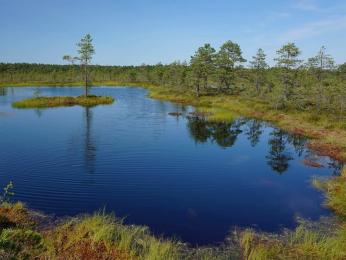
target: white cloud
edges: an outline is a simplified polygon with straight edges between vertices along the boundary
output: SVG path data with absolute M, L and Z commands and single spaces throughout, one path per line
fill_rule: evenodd
M 346 30 L 346 16 L 340 16 L 342 17 L 337 17 L 325 19 L 314 22 L 303 24 L 301 27 L 293 29 L 283 33 L 278 39 L 282 42 L 295 41 L 313 37 L 316 36 L 331 32 L 339 31 L 342 30 Z
M 317 5 L 314 0 L 296 0 L 295 8 L 300 9 L 298 10 L 311 11 L 319 11 L 320 9 Z
M 272 18 L 279 18 L 277 19 L 282 18 L 287 18 L 291 16 L 291 13 L 287 12 L 272 12 L 271 15 Z

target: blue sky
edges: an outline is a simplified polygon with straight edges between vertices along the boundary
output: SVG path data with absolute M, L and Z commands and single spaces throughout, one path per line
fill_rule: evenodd
M 240 44 L 246 59 L 250 59 L 259 47 L 264 49 L 271 64 L 276 51 L 283 43 L 294 41 L 302 50 L 303 58 L 313 56 L 323 44 L 338 63 L 346 62 L 346 0 L 202 0 L 72 0 L 0 0 L 0 62 L 20 62 L 63 63 L 61 56 L 65 54 L 75 54 L 76 44 L 83 34 L 89 33 L 93 36 L 96 52 L 93 62 L 97 64 L 124 65 L 154 64 L 159 62 L 168 63 L 178 60 L 188 60 L 197 48 L 205 43 L 211 43 L 216 49 L 228 39 Z

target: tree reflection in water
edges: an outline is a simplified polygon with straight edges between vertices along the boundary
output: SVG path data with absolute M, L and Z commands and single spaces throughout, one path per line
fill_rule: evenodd
M 245 134 L 246 134 L 248 139 L 250 142 L 252 147 L 254 147 L 259 143 L 260 139 L 261 136 L 263 132 L 262 127 L 263 129 L 263 123 L 260 121 L 256 119 L 251 119 L 253 120 L 250 120 L 246 123 L 247 127 Z
M 245 135 L 252 147 L 256 147 L 260 142 L 264 132 L 264 129 L 271 129 L 268 139 L 268 153 L 264 157 L 267 163 L 273 171 L 279 174 L 282 174 L 288 170 L 291 161 L 296 157 L 308 156 L 311 152 L 306 149 L 307 139 L 301 135 L 291 134 L 277 128 L 273 128 L 268 124 L 255 119 L 246 119 L 242 118 L 229 122 L 218 122 L 208 121 L 206 117 L 196 116 L 189 116 L 188 119 L 187 125 L 190 135 L 195 141 L 197 143 L 205 143 L 209 141 L 216 143 L 219 146 L 223 148 L 228 148 L 233 146 L 240 134 Z M 335 174 L 339 173 L 342 166 L 336 161 L 330 160 L 327 166 L 334 169 Z
M 244 121 L 240 120 L 235 121 L 231 122 L 217 122 L 209 121 L 204 118 L 196 116 L 188 117 L 188 127 L 191 137 L 198 143 L 204 143 L 208 141 L 216 142 L 219 146 L 224 148 L 233 146 L 239 134 L 242 133 L 241 127 L 244 123 Z
M 85 117 L 85 122 L 84 147 L 84 151 L 85 165 L 87 173 L 91 174 L 94 173 L 95 165 L 96 152 L 96 148 L 92 135 L 92 109 L 88 107 L 85 107 L 84 115 Z
M 6 96 L 7 94 L 7 88 L 3 87 L 0 87 L 0 96 Z
M 268 142 L 269 146 L 269 151 L 267 157 L 266 155 L 267 163 L 267 164 L 276 172 L 280 174 L 284 173 L 288 168 L 289 166 L 289 161 L 294 159 L 290 153 L 286 148 L 289 141 L 288 135 L 283 132 L 283 131 L 278 129 L 274 129 L 274 131 L 270 134 L 270 138 Z

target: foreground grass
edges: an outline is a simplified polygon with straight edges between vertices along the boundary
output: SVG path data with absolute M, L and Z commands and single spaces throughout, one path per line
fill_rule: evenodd
M 55 227 L 44 234 L 44 239 L 47 246 L 47 250 L 41 254 L 44 256 L 53 259 L 59 258 L 66 259 L 106 259 L 140 259 L 179 259 L 179 244 L 174 241 L 159 239 L 152 236 L 146 227 L 124 225 L 113 216 L 100 212 L 90 216 L 86 216 L 72 219 Z
M 101 212 L 88 216 L 84 216 L 67 220 L 56 225 L 51 225 L 41 230 L 38 227 L 38 222 L 32 217 L 32 213 L 21 203 L 10 204 L 5 202 L 0 209 L 0 259 L 54 259 L 179 259 L 179 244 L 173 241 L 156 238 L 152 236 L 146 227 L 124 225 L 112 215 L 108 215 Z
M 243 251 L 244 259 L 255 260 L 298 259 L 308 259 L 339 260 L 346 259 L 346 225 L 340 225 L 337 229 L 333 229 L 329 234 L 308 226 L 302 224 L 293 231 L 285 233 L 280 236 L 274 235 L 259 234 L 251 230 L 244 231 L 241 235 L 241 244 Z
M 304 259 L 322 259 L 331 260 L 346 259 L 346 168 L 340 176 L 323 180 L 313 180 L 314 185 L 323 190 L 326 195 L 326 203 L 336 214 L 339 218 L 323 220 L 315 223 L 303 221 L 295 230 L 287 230 L 280 234 L 259 233 L 253 230 L 249 229 L 238 232 L 232 237 L 232 242 L 216 247 L 193 248 L 178 241 L 153 236 L 147 227 L 130 225 L 125 225 L 113 215 L 102 212 L 56 221 L 47 221 L 44 215 L 29 211 L 23 203 L 1 203 L 0 208 L 0 259 L 117 259 L 174 260 L 189 259 L 245 259 L 249 260 Z
M 29 211 L 23 203 L 1 203 L 0 208 L 0 259 L 127 259 L 163 260 L 198 259 L 245 259 L 249 260 L 304 259 L 316 259 L 337 260 L 346 259 L 346 167 L 340 176 L 327 179 L 316 179 L 312 181 L 314 185 L 325 192 L 325 204 L 336 213 L 337 218 L 322 220 L 318 222 L 312 222 L 302 221 L 295 230 L 287 230 L 280 234 L 274 234 L 260 233 L 250 229 L 244 230 L 231 237 L 230 242 L 217 247 L 194 248 L 175 240 L 166 239 L 153 236 L 147 227 L 130 225 L 125 225 L 113 215 L 102 212 L 53 222 L 46 220 L 44 215 Z
M 111 259 L 128 260 L 132 259 L 155 260 L 206 259 L 234 259 L 239 257 L 239 252 L 231 247 L 209 248 L 189 248 L 187 245 L 177 241 L 155 237 L 152 235 L 147 227 L 130 225 L 125 225 L 113 215 L 102 212 L 97 212 L 92 215 L 88 215 L 72 218 L 55 223 L 46 224 L 42 227 L 46 217 L 30 211 L 21 203 L 3 203 L 0 208 L 0 259 L 88 259 L 92 260 L 103 259 Z
M 36 97 L 27 99 L 13 103 L 12 106 L 15 108 L 47 108 L 56 107 L 69 106 L 73 106 L 77 105 L 85 107 L 92 107 L 98 105 L 112 104 L 115 100 L 111 97 L 105 96 L 96 96 L 92 95 L 90 96 L 85 96 L 71 97 L 67 96 L 47 97 Z

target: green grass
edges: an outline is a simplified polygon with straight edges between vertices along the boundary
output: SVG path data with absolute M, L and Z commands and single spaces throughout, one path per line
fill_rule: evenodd
M 240 242 L 243 252 L 244 258 L 250 260 L 288 259 L 286 260 L 295 259 L 312 259 L 337 260 L 346 259 L 346 227 L 344 224 L 340 224 L 337 229 L 331 229 L 330 234 L 308 227 L 301 223 L 295 230 L 287 232 L 283 234 L 277 235 L 260 234 L 252 230 L 246 230 L 241 235 Z
M 0 259 L 19 259 L 107 259 L 139 259 L 181 259 L 181 250 L 182 244 L 175 241 L 152 236 L 147 227 L 138 226 L 125 225 L 111 214 L 107 214 L 100 212 L 91 215 L 87 215 L 66 220 L 57 225 L 53 224 L 49 224 L 43 229 L 38 228 L 39 224 L 38 219 L 21 203 L 9 204 L 11 203 L 5 203 L 0 206 Z
M 91 107 L 99 105 L 113 104 L 114 100 L 112 97 L 104 96 L 80 96 L 76 97 L 60 96 L 55 97 L 37 97 L 26 99 L 21 101 L 15 102 L 11 105 L 15 108 L 49 108 L 54 107 L 73 106 L 77 105 L 85 107 Z
M 326 179 L 314 178 L 313 181 L 313 185 L 317 188 L 325 192 L 326 197 L 325 202 L 326 206 L 330 208 L 341 218 L 346 221 L 346 166 L 342 172 L 340 176 L 330 178 Z
M 230 247 L 217 247 L 193 248 L 176 240 L 158 237 L 153 236 L 148 228 L 144 226 L 126 225 L 112 214 L 106 214 L 101 211 L 90 215 L 86 215 L 52 222 L 48 222 L 43 218 L 33 217 L 37 213 L 29 211 L 22 203 L 5 203 L 0 206 L 0 243 L 0 259 L 117 259 L 166 260 L 195 259 L 234 259 L 235 256 L 239 256 L 239 251 Z M 41 224 L 42 221 L 47 224 Z
M 179 244 L 173 241 L 156 238 L 152 236 L 146 227 L 136 226 L 128 226 L 124 225 L 112 215 L 100 212 L 92 215 L 72 219 L 54 228 L 45 234 L 45 239 L 49 249 L 44 253 L 45 257 L 54 259 L 60 257 L 69 257 L 73 256 L 76 259 L 100 259 L 101 256 L 107 256 L 113 259 L 179 259 L 180 251 Z

